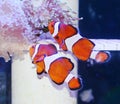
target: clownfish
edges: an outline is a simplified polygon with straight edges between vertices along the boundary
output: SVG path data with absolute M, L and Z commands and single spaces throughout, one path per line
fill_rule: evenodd
M 51 80 L 55 83 L 59 85 L 65 82 L 66 82 L 69 88 L 69 89 L 73 90 L 80 89 L 82 85 L 82 83 L 80 79 L 81 78 L 79 78 L 71 73 L 71 72 L 74 68 L 74 63 L 72 59 L 70 59 L 69 55 L 64 53 L 65 52 L 58 52 L 58 51 L 55 45 L 53 44 L 37 44 L 32 46 L 31 46 L 29 50 L 29 53 L 32 60 L 32 63 L 36 65 L 37 69 L 37 71 L 36 69 L 37 74 L 42 74 L 43 72 L 48 74 Z
M 92 41 L 88 39 L 81 36 L 78 31 L 77 28 L 76 28 L 69 24 L 66 24 L 58 22 L 57 22 L 52 21 L 48 23 L 48 27 L 49 31 L 54 39 L 57 41 L 60 47 L 61 48 L 65 51 L 69 51 L 73 53 L 79 60 L 86 61 L 89 59 L 93 59 L 97 62 L 101 63 L 106 61 L 107 59 L 108 61 L 109 55 L 109 54 L 103 51 L 94 51 L 93 49 L 95 45 Z

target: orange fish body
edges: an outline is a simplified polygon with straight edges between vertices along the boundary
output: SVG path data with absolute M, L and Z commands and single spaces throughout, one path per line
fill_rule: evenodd
M 53 82 L 54 82 L 59 85 L 60 84 L 64 83 L 65 82 L 66 82 L 71 90 L 77 89 L 81 88 L 81 82 L 79 78 L 74 76 L 74 75 L 70 73 L 73 69 L 74 68 L 74 64 L 69 57 L 68 57 L 62 52 L 58 52 L 56 47 L 52 44 L 50 44 L 46 45 L 46 44 L 41 46 L 41 44 L 37 44 L 37 45 L 31 47 L 29 51 L 29 52 L 34 64 L 36 65 L 37 69 L 37 74 L 40 74 L 44 72 L 48 73 L 48 74 Z
M 92 56 L 94 55 L 90 55 L 94 52 L 92 51 L 95 45 L 93 42 L 86 38 L 83 38 L 79 33 L 77 29 L 71 25 L 68 25 L 58 22 L 51 21 L 50 23 L 49 21 L 48 28 L 50 32 L 54 38 L 58 43 L 60 45 L 60 49 L 61 48 L 65 51 L 70 51 L 79 59 L 85 61 L 87 60 Z M 98 56 L 100 55 L 100 57 L 102 56 L 102 58 L 101 58 L 97 57 L 97 59 L 95 56 L 95 59 L 100 61 L 100 62 L 104 61 L 103 62 L 108 58 L 108 54 L 104 53 L 100 54 Z

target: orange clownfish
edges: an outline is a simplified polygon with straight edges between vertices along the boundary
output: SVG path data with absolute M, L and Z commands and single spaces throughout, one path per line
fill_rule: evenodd
M 56 46 L 52 44 L 37 44 L 32 46 L 31 46 L 29 50 L 30 55 L 32 59 L 32 63 L 36 65 L 37 69 L 37 74 L 40 74 L 44 72 L 47 73 L 52 81 L 59 85 L 60 84 L 64 83 L 65 81 L 68 85 L 68 86 L 71 90 L 80 89 L 82 85 L 81 80 L 70 72 L 74 69 L 74 62 L 72 62 L 72 61 L 69 57 L 68 55 L 63 52 L 58 52 Z
M 65 24 L 58 22 L 51 21 L 50 23 L 49 21 L 48 28 L 51 34 L 58 43 L 60 47 L 61 48 L 65 51 L 70 51 L 79 59 L 85 61 L 89 59 L 89 58 L 93 59 L 97 62 L 105 62 L 109 57 L 108 53 L 99 51 L 93 51 L 93 49 L 95 45 L 93 42 L 88 39 L 81 36 L 78 31 L 77 28 L 73 27 L 72 25 L 66 24 Z

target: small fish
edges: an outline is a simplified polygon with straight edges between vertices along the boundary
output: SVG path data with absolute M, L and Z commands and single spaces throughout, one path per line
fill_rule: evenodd
M 93 51 L 93 49 L 95 45 L 93 42 L 86 38 L 81 36 L 78 31 L 77 28 L 76 28 L 71 25 L 58 22 L 50 21 L 48 25 L 48 28 L 52 36 L 58 43 L 60 47 L 61 48 L 65 51 L 69 51 L 73 53 L 77 58 L 81 60 L 86 61 L 90 58 L 95 60 L 97 62 L 102 63 L 100 62 L 105 62 L 109 57 L 109 55 L 105 52 L 97 51 Z
M 56 47 L 55 45 L 51 44 L 37 44 L 32 46 L 31 46 L 29 50 L 30 55 L 32 59 L 32 63 L 36 65 L 37 69 L 37 74 L 47 73 L 53 82 L 59 85 L 60 84 L 61 84 L 65 82 L 67 83 L 69 88 L 72 90 L 80 89 L 82 85 L 80 78 L 77 77 L 70 72 L 74 69 L 74 62 L 72 62 L 72 59 L 70 59 L 69 55 L 68 55 L 63 52 L 59 52 Z

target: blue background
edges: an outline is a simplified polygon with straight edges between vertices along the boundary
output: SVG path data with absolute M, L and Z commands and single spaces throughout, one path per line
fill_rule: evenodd
M 0 57 L 0 104 L 11 104 L 11 60 L 10 60 L 7 62 L 5 62 L 4 58 Z M 3 86 L 5 87 L 2 87 Z
M 105 39 L 113 38 L 111 39 L 119 38 L 120 40 L 120 0 L 79 0 L 79 17 L 83 17 L 83 21 L 82 19 L 79 23 L 80 30 L 82 35 L 89 38 L 107 38 Z
M 120 51 L 110 51 L 111 55 L 111 59 L 108 62 L 100 64 L 96 63 L 95 62 L 92 66 L 89 62 L 84 62 L 80 61 L 78 62 L 79 64 L 78 72 L 81 77 L 82 77 L 83 83 L 83 88 L 79 91 L 78 96 L 78 104 L 120 104 L 120 66 L 119 68 L 120 60 Z M 79 27 L 81 35 L 88 38 L 99 39 L 120 39 L 120 0 L 79 0 L 79 17 L 83 17 L 83 20 L 79 21 Z M 88 103 L 81 101 L 80 96 L 79 96 L 81 92 L 88 89 L 92 89 L 92 93 L 95 99 Z

